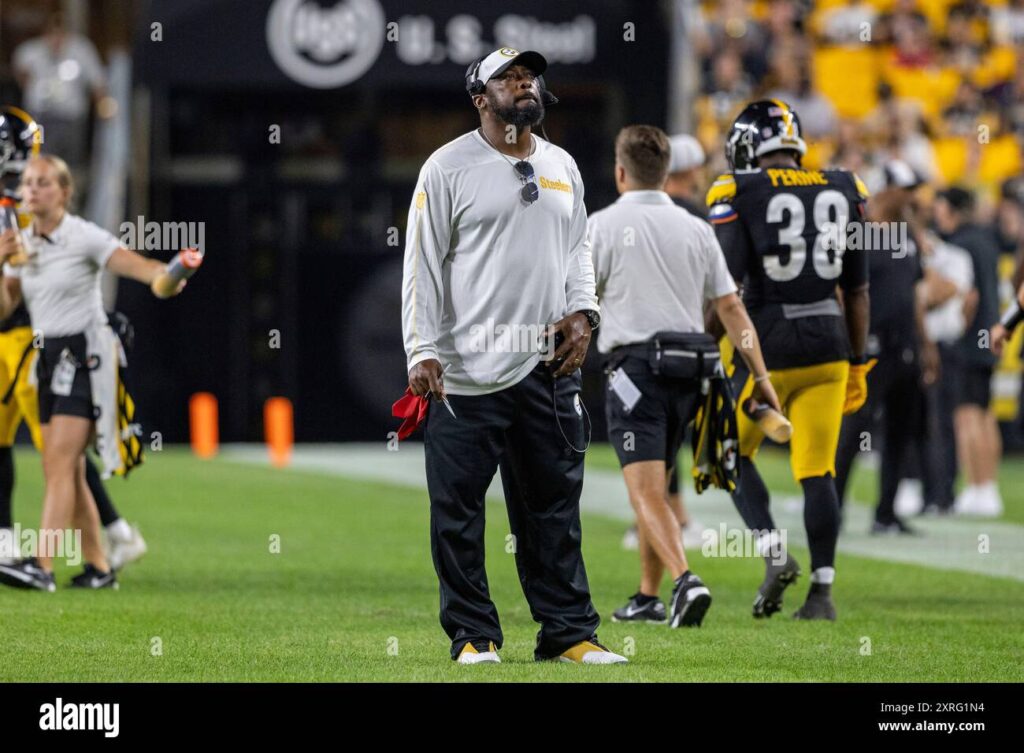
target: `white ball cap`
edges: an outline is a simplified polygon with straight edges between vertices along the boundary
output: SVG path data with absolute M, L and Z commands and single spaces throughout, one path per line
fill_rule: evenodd
M 698 139 L 686 133 L 670 137 L 670 148 L 671 154 L 669 168 L 669 174 L 689 170 L 704 165 L 706 158 L 705 152 Z
M 884 174 L 887 187 L 892 187 L 910 189 L 916 188 L 921 185 L 923 181 L 920 175 L 905 161 L 898 159 L 892 159 L 884 165 Z
M 869 190 L 874 194 L 891 188 L 911 189 L 917 188 L 924 182 L 921 176 L 904 160 L 896 159 L 890 159 L 877 168 L 867 171 L 865 182 Z
M 546 59 L 539 53 L 535 51 L 520 51 L 513 48 L 503 47 L 487 55 L 481 63 L 478 72 L 478 79 L 485 83 L 501 73 L 514 64 L 521 64 L 532 70 L 537 76 L 544 73 L 547 67 Z

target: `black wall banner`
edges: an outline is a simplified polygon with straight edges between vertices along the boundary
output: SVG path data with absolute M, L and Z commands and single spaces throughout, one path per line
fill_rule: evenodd
M 621 0 L 518 0 L 514 3 L 488 3 L 465 0 L 151 0 L 142 13 L 135 46 L 140 79 L 151 85 L 170 84 L 203 87 L 288 87 L 334 89 L 352 86 L 451 82 L 472 60 L 501 45 L 541 51 L 561 80 L 593 80 L 604 76 L 667 80 L 667 27 L 661 4 L 652 0 L 629 2 Z M 622 44 L 625 34 L 632 44 Z

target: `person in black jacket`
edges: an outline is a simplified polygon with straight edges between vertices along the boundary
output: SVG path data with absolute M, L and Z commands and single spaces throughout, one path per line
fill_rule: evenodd
M 924 276 L 918 239 L 910 231 L 898 249 L 887 250 L 879 249 L 869 255 L 869 279 L 874 293 L 870 299 L 870 329 L 866 354 L 878 362 L 868 377 L 869 399 L 861 410 L 844 418 L 836 462 L 836 488 L 842 505 L 853 462 L 859 451 L 866 449 L 865 436 L 870 437 L 877 424 L 881 430 L 881 462 L 879 494 L 871 530 L 873 534 L 914 532 L 896 513 L 894 503 L 904 467 L 915 446 L 921 444 L 924 432 L 924 386 L 935 382 L 939 352 L 923 333 L 924 301 L 917 289 Z M 923 182 L 909 165 L 898 159 L 884 165 L 884 186 L 874 196 L 868 217 L 874 222 L 908 223 L 915 191 Z

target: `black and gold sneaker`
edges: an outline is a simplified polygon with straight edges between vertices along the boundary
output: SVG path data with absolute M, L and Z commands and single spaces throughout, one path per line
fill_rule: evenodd
M 596 635 L 587 640 L 577 643 L 553 659 L 562 663 L 587 664 L 608 664 L 627 663 L 628 659 L 611 651 L 598 642 Z
M 486 640 L 478 640 L 465 643 L 456 660 L 460 664 L 500 663 L 500 659 L 497 653 L 497 649 L 494 643 Z

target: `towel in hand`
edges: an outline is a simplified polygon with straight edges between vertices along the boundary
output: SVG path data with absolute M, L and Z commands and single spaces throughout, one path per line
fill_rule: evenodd
M 406 439 L 413 433 L 426 418 L 429 405 L 429 400 L 427 395 L 417 397 L 412 393 L 411 389 L 407 387 L 402 398 L 395 402 L 392 407 L 392 416 L 405 419 L 398 430 L 398 440 Z

